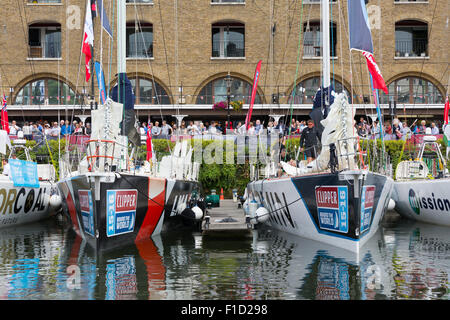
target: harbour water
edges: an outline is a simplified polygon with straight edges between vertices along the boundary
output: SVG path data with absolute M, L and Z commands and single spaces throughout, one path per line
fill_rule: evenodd
M 67 228 L 57 224 L 53 219 L 10 229 L 0 229 L 0 299 L 7 300 L 158 300 L 220 300 L 224 299 L 251 300 L 295 300 L 299 299 L 316 300 L 342 300 L 449 299 L 450 259 L 450 229 L 403 219 L 393 212 L 389 212 L 378 232 L 365 246 L 358 257 L 350 252 L 287 234 L 262 228 L 255 231 L 246 239 L 217 239 L 204 237 L 199 233 L 181 231 L 159 236 L 154 239 L 98 256 Z

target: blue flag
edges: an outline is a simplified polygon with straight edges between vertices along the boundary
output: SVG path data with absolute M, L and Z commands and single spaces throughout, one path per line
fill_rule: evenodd
M 109 21 L 107 16 L 105 8 L 103 6 L 102 0 L 97 0 L 97 11 L 98 11 L 100 15 L 100 19 L 102 20 L 102 25 L 105 30 L 110 36 L 111 37 L 113 37 Z
M 13 183 L 15 187 L 26 187 L 39 188 L 39 181 L 37 169 L 37 164 L 34 162 L 15 159 L 9 159 L 10 173 Z
M 97 60 L 95 63 L 95 70 L 96 72 L 98 85 L 100 98 L 101 104 L 104 104 L 106 100 L 106 94 L 104 76 L 103 71 L 101 65 Z
M 373 54 L 373 45 L 368 16 L 364 0 L 348 0 L 348 13 L 349 29 L 350 49 L 354 49 L 363 51 L 368 52 Z

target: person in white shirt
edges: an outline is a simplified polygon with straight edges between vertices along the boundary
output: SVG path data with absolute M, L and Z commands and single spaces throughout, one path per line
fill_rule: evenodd
M 13 120 L 10 127 L 9 126 L 10 131 L 9 135 L 17 135 L 18 131 L 20 131 L 20 127 L 18 126 L 17 125 L 15 120 Z
M 27 122 L 26 121 L 23 127 L 23 131 L 24 137 L 26 140 L 32 140 L 32 126 Z
M 44 133 L 45 136 L 50 136 L 51 130 L 50 126 L 47 122 L 47 124 L 45 124 Z
M 50 130 L 50 136 L 54 137 L 58 137 L 59 136 L 60 128 L 61 127 L 59 127 L 57 122 L 55 122 L 54 121 L 53 126 Z
M 208 131 L 209 131 L 210 134 L 217 134 L 218 132 L 218 130 L 217 130 L 215 121 L 212 121 Z
M 431 124 L 431 134 L 434 135 L 438 135 L 439 133 L 439 129 L 433 121 Z
M 151 134 L 152 134 L 152 138 L 157 139 L 161 138 L 159 137 L 161 133 L 161 128 L 159 126 L 159 122 L 157 121 L 155 121 L 155 125 L 152 127 Z
M 255 127 L 253 126 L 253 122 L 250 122 L 249 125 L 249 127 L 247 131 L 248 135 L 255 135 L 256 133 Z
M 163 120 L 161 130 L 161 138 L 164 139 L 168 139 L 169 137 L 169 130 L 171 135 L 172 133 L 173 135 L 173 131 L 172 127 L 168 124 L 167 124 L 166 120 Z

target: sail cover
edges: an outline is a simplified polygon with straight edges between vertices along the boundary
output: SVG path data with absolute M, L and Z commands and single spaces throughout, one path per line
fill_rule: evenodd
M 124 118 L 121 125 L 123 135 L 128 136 L 130 142 L 137 146 L 141 146 L 140 136 L 135 126 L 136 120 L 134 109 L 134 105 L 135 97 L 133 93 L 132 85 L 126 74 L 127 73 L 118 73 L 118 83 L 113 88 L 111 94 L 111 99 L 116 102 L 120 103 L 124 105 Z
M 369 22 L 364 0 L 348 0 L 348 11 L 349 33 L 350 49 L 354 49 L 372 53 L 373 55 L 373 45 Z

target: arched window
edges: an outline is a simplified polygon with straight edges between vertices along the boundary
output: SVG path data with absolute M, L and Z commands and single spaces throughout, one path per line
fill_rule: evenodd
M 424 57 L 428 56 L 428 25 L 424 22 L 413 20 L 403 20 L 395 23 L 395 37 L 396 57 Z
M 223 77 L 214 80 L 205 85 L 202 89 L 197 97 L 197 104 L 212 104 L 223 101 L 227 101 L 227 88 L 226 84 L 225 77 Z M 231 92 L 231 101 L 244 101 L 244 103 L 250 103 L 251 94 L 252 88 L 251 84 L 243 80 L 238 78 L 232 77 Z M 261 98 L 258 93 L 255 98 L 255 104 L 261 104 Z
M 168 94 L 161 85 L 156 82 L 151 81 L 153 80 L 140 77 L 133 78 L 129 78 L 133 88 L 136 99 L 135 104 L 145 105 L 150 104 L 171 104 L 170 98 Z M 156 90 L 154 90 L 154 82 Z
M 318 90 L 321 85 L 321 77 L 314 77 L 301 81 L 296 87 L 295 95 L 293 103 L 296 104 L 312 104 L 315 96 Z M 344 90 L 350 99 L 350 94 L 343 86 L 339 81 L 335 80 L 331 80 L 332 85 L 334 85 L 335 92 L 340 93 Z M 292 97 L 292 93 L 288 100 L 290 104 Z
M 126 28 L 126 58 L 149 58 L 153 57 L 153 24 L 147 23 L 137 21 L 135 22 L 127 23 Z
M 65 82 L 50 78 L 39 79 L 31 81 L 24 85 L 18 92 L 15 99 L 15 104 L 22 105 L 48 105 L 71 104 L 78 104 L 78 101 L 74 101 L 75 97 L 75 93 Z
M 404 77 L 406 78 L 401 78 L 394 81 L 388 85 L 389 97 L 382 92 L 380 98 L 382 103 L 388 103 L 392 99 L 398 103 L 413 104 L 435 104 L 444 103 L 444 99 L 438 88 L 431 82 L 425 79 L 417 77 Z

